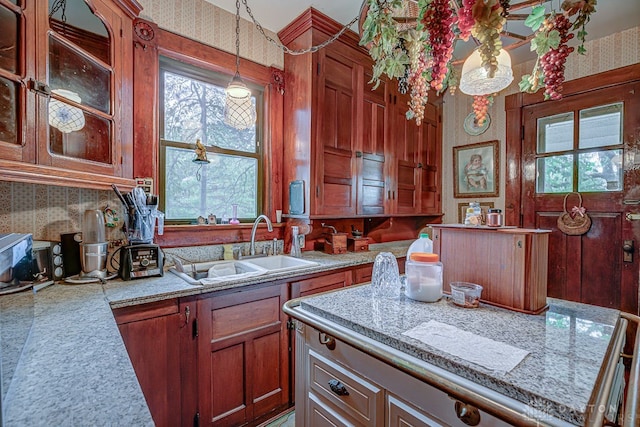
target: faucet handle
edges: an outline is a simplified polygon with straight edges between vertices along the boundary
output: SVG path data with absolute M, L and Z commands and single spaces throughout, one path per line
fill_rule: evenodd
M 277 255 L 278 250 L 277 243 L 277 238 L 274 238 L 272 242 L 272 247 L 271 249 L 272 255 Z

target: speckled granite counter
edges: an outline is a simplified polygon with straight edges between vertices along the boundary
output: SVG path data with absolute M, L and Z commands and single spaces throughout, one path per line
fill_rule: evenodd
M 70 285 L 55 284 L 38 292 L 34 298 L 33 324 L 15 371 L 13 381 L 5 387 L 4 422 L 6 426 L 138 426 L 153 425 L 153 421 L 136 378 L 111 310 L 115 308 L 264 282 L 368 263 L 373 261 L 378 252 L 389 251 L 400 257 L 405 255 L 410 241 L 370 245 L 371 251 L 333 256 L 317 252 L 303 252 L 303 258 L 315 261 L 320 265 L 307 269 L 256 277 L 250 280 L 222 282 L 213 286 L 190 286 L 169 271 L 160 277 L 129 281 L 113 280 L 103 285 L 97 284 Z
M 529 315 L 481 304 L 481 308 L 469 309 L 459 308 L 445 299 L 433 304 L 417 302 L 403 296 L 392 298 L 372 298 L 370 285 L 364 285 L 336 291 L 318 296 L 310 296 L 292 304 L 293 310 L 284 309 L 295 317 L 305 312 L 315 315 L 330 325 L 339 325 L 355 333 L 355 342 L 364 342 L 363 347 L 371 349 L 380 343 L 432 365 L 474 382 L 530 406 L 531 416 L 552 416 L 578 426 L 584 424 L 584 415 L 619 316 L 619 311 L 559 300 L 549 299 L 550 310 L 538 315 Z M 530 352 L 514 369 L 507 373 L 500 373 L 439 350 L 421 341 L 403 335 L 405 331 L 432 320 L 454 326 L 459 329 Z M 393 362 L 400 364 L 408 363 L 400 358 Z

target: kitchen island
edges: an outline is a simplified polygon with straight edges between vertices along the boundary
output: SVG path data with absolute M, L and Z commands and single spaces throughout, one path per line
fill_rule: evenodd
M 581 425 L 592 423 L 600 413 L 609 416 L 619 408 L 616 402 L 609 402 L 609 386 L 607 375 L 614 373 L 619 357 L 627 321 L 615 310 L 558 300 L 549 299 L 549 310 L 537 315 L 520 313 L 484 304 L 476 309 L 459 308 L 445 299 L 431 304 L 417 302 L 402 296 L 391 298 L 373 298 L 369 284 L 290 301 L 285 304 L 285 312 L 298 320 L 296 347 L 302 350 L 296 354 L 296 426 L 313 426 L 322 418 L 339 424 L 360 423 L 373 426 L 414 424 L 481 425 Z M 601 394 L 606 405 L 598 409 Z

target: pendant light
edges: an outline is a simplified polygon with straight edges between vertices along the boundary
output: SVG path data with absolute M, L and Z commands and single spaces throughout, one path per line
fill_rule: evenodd
M 239 36 L 240 14 L 240 0 L 236 0 L 236 38 L 235 42 L 236 48 L 236 73 L 226 89 L 226 93 L 224 117 L 224 122 L 230 126 L 240 130 L 246 129 L 254 125 L 256 118 L 256 113 L 254 104 L 251 96 L 251 92 L 242 79 L 239 72 L 239 65 L 240 59 L 239 52 L 240 40 Z
M 494 75 L 491 78 L 486 68 L 482 65 L 482 61 L 479 50 L 477 48 L 465 61 L 463 65 L 459 87 L 460 91 L 466 94 L 475 96 L 493 94 L 509 86 L 513 79 L 513 75 L 511 65 L 511 59 L 509 54 L 506 50 L 502 49 L 497 57 L 498 64 Z

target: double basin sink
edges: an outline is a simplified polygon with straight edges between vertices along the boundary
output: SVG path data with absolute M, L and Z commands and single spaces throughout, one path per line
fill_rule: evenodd
M 238 280 L 263 275 L 285 272 L 312 267 L 318 265 L 318 263 L 284 255 L 269 256 L 237 260 L 225 260 L 187 264 L 179 271 L 175 266 L 168 269 L 191 285 L 205 285 L 218 283 L 231 280 Z

